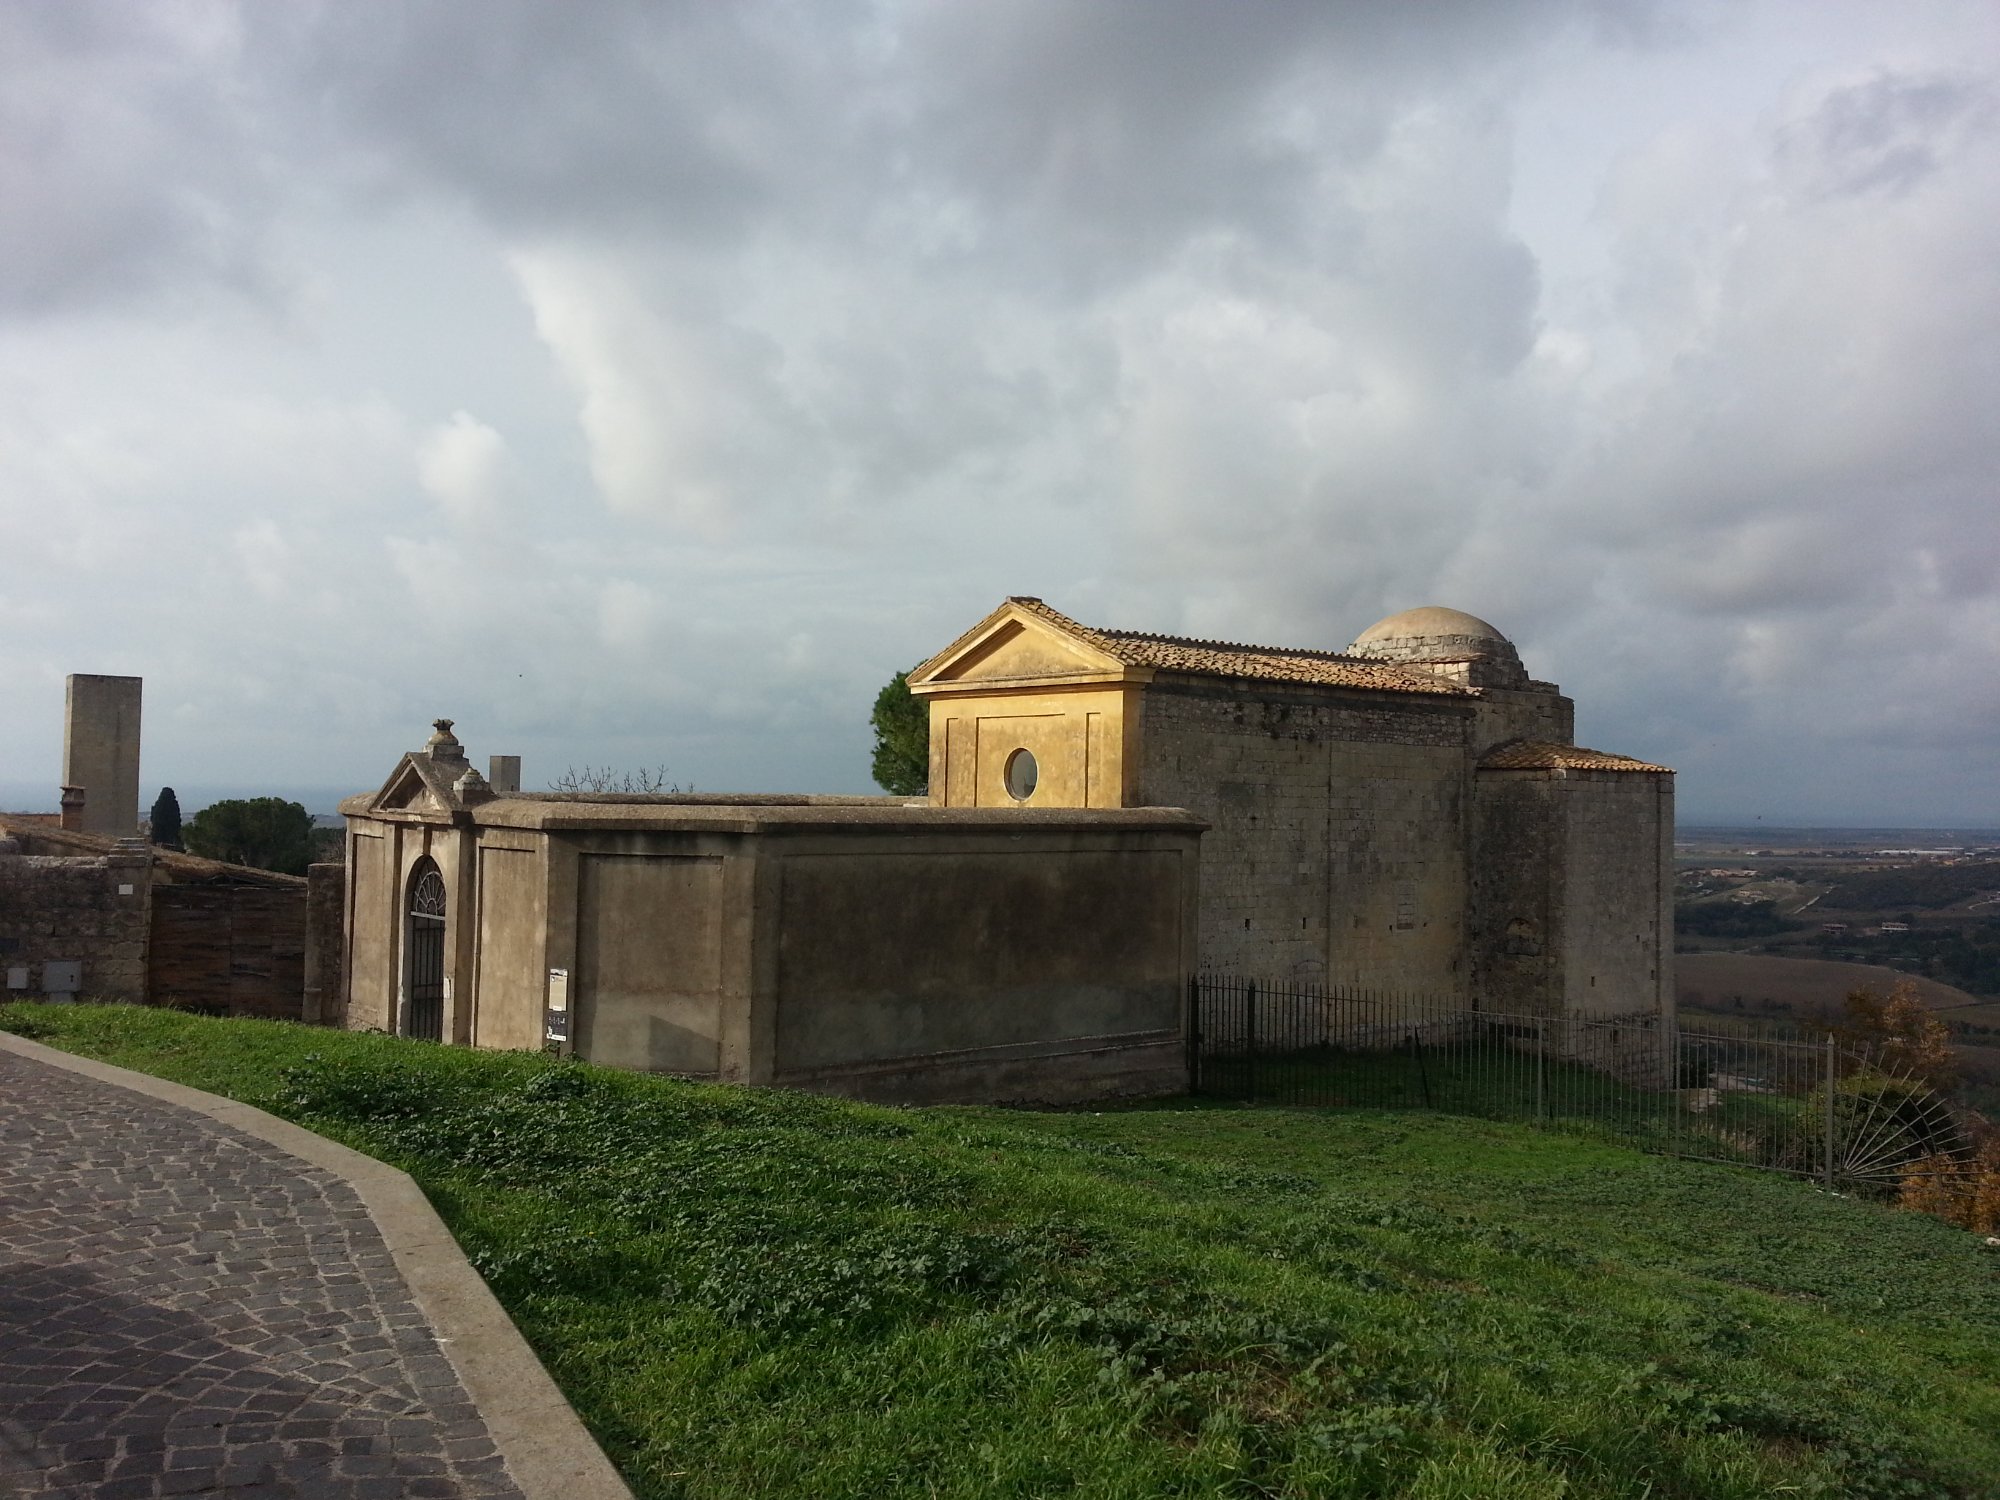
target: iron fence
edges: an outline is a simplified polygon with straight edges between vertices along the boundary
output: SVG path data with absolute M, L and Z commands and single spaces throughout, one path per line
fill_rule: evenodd
M 1969 1153 L 1957 1110 L 1927 1084 L 1824 1034 L 1685 1025 L 1656 1013 L 1551 1016 L 1494 1012 L 1453 998 L 1202 973 L 1192 981 L 1188 1032 L 1191 1083 L 1196 1094 L 1285 1105 L 1435 1110 L 1604 1129 L 1655 1151 L 1808 1175 L 1833 1188 L 1889 1190 L 1914 1174 L 1950 1169 Z

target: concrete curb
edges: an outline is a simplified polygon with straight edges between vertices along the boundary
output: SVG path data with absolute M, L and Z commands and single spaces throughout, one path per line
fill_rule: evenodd
M 0 1032 L 0 1049 L 202 1114 L 346 1180 L 365 1205 L 446 1355 L 486 1423 L 512 1477 L 529 1500 L 632 1500 L 630 1492 L 412 1179 L 402 1171 L 248 1105 Z

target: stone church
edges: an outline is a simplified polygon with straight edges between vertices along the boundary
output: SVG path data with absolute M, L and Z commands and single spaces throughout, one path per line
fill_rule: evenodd
M 1343 651 L 1242 645 L 1083 625 L 1032 597 L 1013 597 L 910 674 L 910 688 L 930 705 L 931 802 L 950 808 L 1188 808 L 1210 826 L 1202 841 L 1199 948 L 1204 969 L 1460 1000 L 1470 1008 L 1547 1015 L 1670 1013 L 1673 774 L 1664 766 L 1575 746 L 1572 703 L 1554 684 L 1530 679 L 1515 648 L 1492 624 L 1453 609 L 1416 608 L 1375 623 Z

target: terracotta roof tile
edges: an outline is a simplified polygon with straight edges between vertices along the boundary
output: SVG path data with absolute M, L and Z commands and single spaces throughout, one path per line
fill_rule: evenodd
M 1627 757 L 1580 747 L 1528 741 L 1512 741 L 1496 747 L 1481 759 L 1480 768 L 1516 770 L 1555 769 L 1627 772 L 1671 773 L 1671 768 Z
M 1017 596 L 1007 601 L 1065 633 L 1085 641 L 1124 664 L 1181 673 L 1296 682 L 1380 691 L 1446 696 L 1472 696 L 1474 691 L 1418 668 L 1326 651 L 1262 646 L 1086 626 L 1031 597 Z

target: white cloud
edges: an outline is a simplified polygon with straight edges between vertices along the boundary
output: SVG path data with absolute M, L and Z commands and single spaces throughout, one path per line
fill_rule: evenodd
M 496 519 L 511 475 L 511 459 L 505 439 L 498 431 L 462 409 L 426 436 L 417 449 L 417 468 L 421 484 L 458 524 L 471 525 Z
M 1953 1 L 1671 7 L 1551 0 L 1443 5 L 1132 3 L 601 5 L 588 26 L 528 0 L 399 11 L 200 4 L 15 8 L 0 21 L 0 192 L 24 209 L 0 228 L 0 699 L 44 704 L 46 726 L 0 749 L 0 781 L 47 782 L 63 670 L 144 670 L 165 716 L 147 754 L 362 784 L 437 711 L 544 762 L 662 761 L 700 784 L 860 788 L 872 690 L 1013 590 L 1121 625 L 1338 645 L 1393 608 L 1447 602 L 1494 618 L 1579 699 L 1587 740 L 1685 762 L 1684 809 L 2000 817 L 1977 757 L 2000 726 L 2000 509 L 1992 505 L 2000 332 L 2000 39 Z

